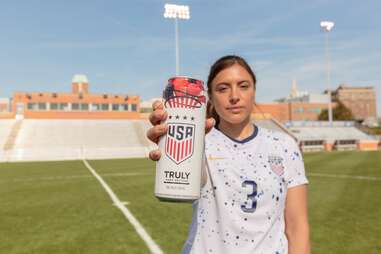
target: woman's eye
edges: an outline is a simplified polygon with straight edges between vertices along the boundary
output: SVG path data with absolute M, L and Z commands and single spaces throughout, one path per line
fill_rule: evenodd
M 217 88 L 218 93 L 219 92 L 223 92 L 227 90 L 227 87 L 225 86 L 221 86 Z
M 240 85 L 241 88 L 245 89 L 249 88 L 250 84 L 246 82 L 242 83 Z

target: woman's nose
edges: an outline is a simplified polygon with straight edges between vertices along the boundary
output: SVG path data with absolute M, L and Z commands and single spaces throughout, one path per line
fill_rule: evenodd
M 230 103 L 234 104 L 238 102 L 239 100 L 239 95 L 237 90 L 235 87 L 231 90 L 230 99 L 229 97 Z

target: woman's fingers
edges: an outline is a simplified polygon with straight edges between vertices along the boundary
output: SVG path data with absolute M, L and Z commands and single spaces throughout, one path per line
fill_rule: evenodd
M 157 144 L 161 136 L 165 135 L 167 131 L 167 125 L 163 124 L 159 124 L 161 125 L 156 125 L 150 128 L 147 132 L 147 138 L 153 142 Z
M 167 112 L 164 111 L 160 109 L 157 109 L 151 113 L 149 117 L 149 121 L 150 121 L 152 125 L 157 125 L 161 123 L 161 122 L 166 120 L 167 116 Z
M 149 154 L 149 158 L 154 161 L 158 161 L 160 158 L 161 157 L 161 153 L 159 149 L 155 149 L 157 150 L 152 150 Z
M 205 127 L 205 133 L 207 133 L 214 127 L 215 123 L 215 119 L 213 118 L 208 118 L 207 120 L 206 118 Z
M 153 112 L 150 114 L 149 119 L 152 125 L 157 125 L 159 124 L 166 119 L 167 115 L 168 114 L 164 111 L 163 104 L 159 101 L 155 101 L 152 105 Z
M 158 109 L 164 110 L 162 109 L 164 109 L 163 104 L 161 101 L 157 100 L 153 102 L 152 105 L 152 110 L 154 111 Z

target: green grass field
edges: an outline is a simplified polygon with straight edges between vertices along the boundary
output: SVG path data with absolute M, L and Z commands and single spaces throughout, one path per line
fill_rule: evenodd
M 148 249 L 118 208 L 115 207 L 106 192 L 81 161 L 58 162 L 0 163 L 0 253 L 26 253 L 30 254 L 59 253 L 149 253 Z M 312 246 L 312 253 L 381 253 L 381 152 L 335 152 L 306 154 L 305 161 L 309 181 L 309 210 Z M 88 161 L 91 165 L 103 178 L 122 201 L 128 202 L 127 207 L 135 216 L 165 253 L 179 253 L 186 237 L 191 217 L 191 205 L 178 203 L 161 203 L 153 196 L 154 178 L 154 163 L 146 159 Z

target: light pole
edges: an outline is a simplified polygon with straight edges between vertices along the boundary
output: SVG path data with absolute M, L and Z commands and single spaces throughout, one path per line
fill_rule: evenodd
M 165 7 L 164 18 L 171 18 L 175 19 L 175 43 L 176 49 L 175 47 L 176 63 L 176 75 L 177 77 L 180 73 L 180 55 L 179 44 L 178 19 L 183 19 L 187 20 L 190 19 L 190 15 L 189 6 L 183 5 L 165 4 L 164 9 Z
M 329 33 L 335 25 L 334 22 L 328 21 L 321 21 L 320 23 L 320 27 L 322 28 L 326 35 L 325 45 L 326 57 L 326 63 L 328 92 L 329 101 L 328 106 L 328 114 L 329 126 L 333 126 L 332 122 L 333 120 L 332 105 L 331 90 L 331 68 L 330 64 L 329 45 Z

